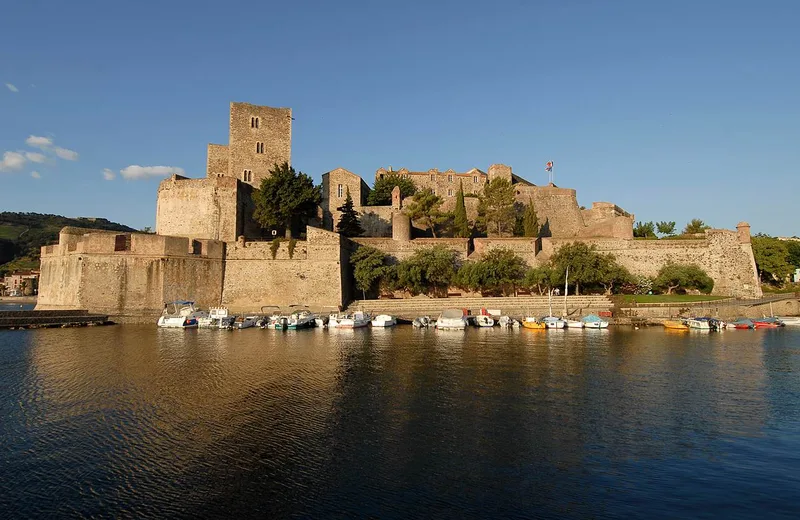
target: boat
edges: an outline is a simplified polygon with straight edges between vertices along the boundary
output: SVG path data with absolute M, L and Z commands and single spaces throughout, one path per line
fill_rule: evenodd
M 778 319 L 774 317 L 766 317 L 762 318 L 753 319 L 752 321 L 756 329 L 765 328 L 778 328 L 784 326 L 783 322 Z
M 800 326 L 800 317 L 776 317 L 786 326 Z
M 196 309 L 193 301 L 179 300 L 171 302 L 165 303 L 164 309 L 162 315 L 158 320 L 157 325 L 162 328 L 196 328 L 198 325 L 198 319 L 207 317 L 207 313 Z
M 567 322 L 560 318 L 552 316 L 546 316 L 541 319 L 547 329 L 562 329 L 566 328 Z
M 372 327 L 391 327 L 396 325 L 396 319 L 389 315 L 381 314 L 372 319 L 371 323 Z
M 501 327 L 514 328 L 520 328 L 520 322 L 515 319 L 504 315 L 499 318 L 498 322 Z
M 546 329 L 546 325 L 534 317 L 525 317 L 521 323 L 522 327 L 529 329 L 542 330 Z
M 412 326 L 416 328 L 425 328 L 431 326 L 431 320 L 429 316 L 423 316 L 415 318 L 412 322 Z
M 594 314 L 586 315 L 582 320 L 584 324 L 584 328 L 599 329 L 604 329 L 609 327 L 609 321 L 605 320 Z
M 686 324 L 690 329 L 707 330 L 711 330 L 712 328 L 707 318 L 691 318 L 686 320 Z
M 584 328 L 584 322 L 580 320 L 571 320 L 567 319 L 566 322 L 566 327 L 569 328 Z
M 357 311 L 351 315 L 347 315 L 339 320 L 336 326 L 340 328 L 352 329 L 364 327 L 369 324 L 371 319 L 369 314 L 361 311 Z
M 750 319 L 746 318 L 740 318 L 730 323 L 728 327 L 732 326 L 735 329 L 743 330 L 750 329 L 754 329 L 755 327 L 754 323 Z
M 474 322 L 476 326 L 481 327 L 493 327 L 495 324 L 495 320 L 491 316 L 485 315 L 479 315 L 474 317 Z
M 228 309 L 225 307 L 211 307 L 207 316 L 200 317 L 197 319 L 198 323 L 198 328 L 220 328 L 220 323 L 226 318 L 228 318 Z
M 280 308 L 279 306 L 262 306 L 261 309 L 262 316 L 257 320 L 256 325 L 262 329 L 275 329 L 275 324 L 281 315 Z
M 254 327 L 259 317 L 254 315 L 248 316 L 237 316 L 231 325 L 231 328 L 240 330 L 243 329 Z
M 689 330 L 688 325 L 682 320 L 666 320 L 662 323 L 665 329 L 676 330 Z
M 322 316 L 317 316 L 315 319 L 315 326 L 318 328 L 324 328 L 327 326 L 328 322 L 328 317 Z
M 436 328 L 443 330 L 461 330 L 465 329 L 467 323 L 462 310 L 460 309 L 445 309 L 436 321 Z

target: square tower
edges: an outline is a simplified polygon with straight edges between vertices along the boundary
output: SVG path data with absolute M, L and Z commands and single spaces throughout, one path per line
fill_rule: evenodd
M 268 177 L 270 169 L 276 164 L 291 163 L 291 127 L 292 117 L 290 108 L 275 108 L 244 103 L 232 102 L 230 106 L 230 129 L 228 150 L 228 176 L 236 178 L 255 187 L 259 187 L 262 179 Z

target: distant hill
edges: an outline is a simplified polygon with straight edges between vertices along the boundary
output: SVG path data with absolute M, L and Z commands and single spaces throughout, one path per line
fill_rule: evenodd
M 58 242 L 59 231 L 66 226 L 71 226 L 115 231 L 130 232 L 138 231 L 130 227 L 101 218 L 70 218 L 58 215 L 30 213 L 0 212 L 0 274 L 17 269 L 24 269 L 39 268 L 40 247 Z

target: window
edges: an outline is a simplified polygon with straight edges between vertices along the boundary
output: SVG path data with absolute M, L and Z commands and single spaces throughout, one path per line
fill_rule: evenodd
M 452 189 L 448 189 L 448 196 L 453 196 L 453 191 Z
M 448 182 L 453 182 L 453 177 L 452 175 L 448 175 Z
M 251 117 L 251 128 L 259 128 L 259 118 L 257 117 Z
M 264 154 L 264 143 L 262 142 L 257 142 L 256 145 L 256 153 Z
M 343 186 L 342 184 L 338 184 L 338 188 L 337 193 L 339 198 L 343 197 Z
M 243 175 L 243 181 L 246 182 L 251 182 L 252 180 L 252 171 L 250 170 L 244 170 Z
M 430 180 L 434 182 L 435 182 L 436 178 L 435 179 L 435 174 L 431 174 L 430 176 Z
M 478 176 L 473 176 L 473 183 L 478 183 Z

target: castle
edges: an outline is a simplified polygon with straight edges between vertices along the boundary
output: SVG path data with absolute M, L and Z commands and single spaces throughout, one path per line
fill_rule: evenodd
M 432 189 L 444 199 L 444 209 L 452 208 L 460 185 L 467 194 L 478 194 L 494 178 L 506 178 L 513 186 L 518 203 L 533 202 L 543 230 L 538 238 L 513 238 L 443 239 L 413 238 L 413 225 L 402 211 L 403 203 L 396 195 L 389 206 L 366 206 L 369 187 L 361 176 L 339 167 L 321 175 L 323 198 L 316 225 L 307 227 L 306 239 L 291 245 L 285 242 L 273 252 L 263 230 L 254 222 L 252 195 L 275 163 L 291 162 L 291 109 L 230 103 L 229 144 L 208 144 L 205 178 L 190 178 L 174 175 L 160 183 L 157 193 L 156 234 L 122 233 L 64 227 L 56 245 L 43 247 L 38 309 L 81 308 L 117 316 L 147 316 L 159 313 L 165 300 L 194 299 L 203 307 L 225 305 L 235 311 L 257 311 L 262 306 L 301 303 L 319 307 L 337 307 L 349 301 L 352 291 L 348 261 L 350 252 L 359 244 L 371 245 L 400 260 L 418 250 L 438 243 L 456 251 L 462 259 L 474 258 L 495 247 L 511 248 L 532 266 L 543 264 L 562 244 L 578 241 L 594 244 L 600 252 L 612 252 L 620 263 L 636 274 L 654 276 L 665 262 L 698 263 L 715 281 L 714 293 L 751 298 L 761 295 L 746 222 L 738 225 L 736 231 L 716 229 L 690 240 L 633 240 L 634 216 L 609 202 L 595 202 L 590 209 L 579 207 L 574 189 L 533 185 L 501 163 L 462 172 L 433 170 L 419 171 L 377 169 L 375 179 L 391 173 L 409 178 L 418 186 Z M 333 231 L 349 189 L 357 211 L 385 222 L 392 235 L 345 239 Z M 475 213 L 477 198 L 467 197 L 467 212 Z

